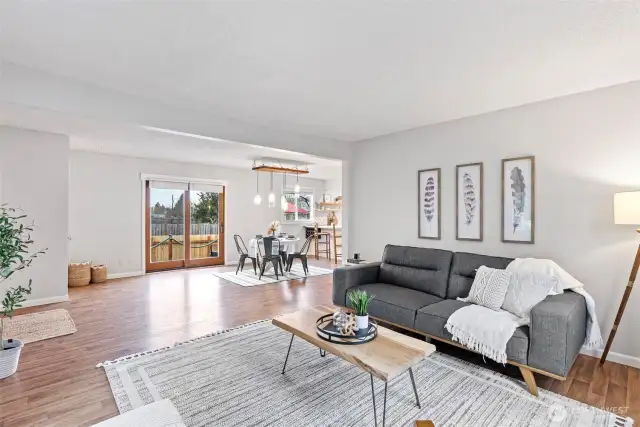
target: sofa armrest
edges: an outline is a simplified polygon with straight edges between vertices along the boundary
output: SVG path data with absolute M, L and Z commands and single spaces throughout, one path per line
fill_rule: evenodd
M 571 291 L 567 291 L 559 295 L 549 296 L 543 301 L 534 307 L 531 313 L 530 340 L 528 358 L 528 365 L 555 374 L 566 377 L 584 342 L 586 334 L 587 316 L 586 303 L 584 297 Z
M 338 268 L 333 271 L 333 303 L 340 306 L 346 306 L 346 293 L 349 288 L 353 287 L 377 282 L 381 263 L 377 262 Z

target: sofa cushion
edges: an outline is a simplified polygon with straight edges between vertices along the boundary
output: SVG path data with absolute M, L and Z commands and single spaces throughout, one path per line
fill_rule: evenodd
M 360 289 L 376 297 L 370 302 L 368 311 L 371 316 L 406 327 L 413 328 L 415 319 L 416 311 L 420 308 L 443 300 L 441 298 L 425 293 L 410 289 L 388 284 L 379 283 L 357 286 L 349 289 L 348 291 Z M 347 303 L 349 307 L 351 306 L 347 297 Z
M 452 336 L 445 328 L 446 323 L 449 317 L 457 310 L 471 304 L 469 303 L 457 300 L 448 299 L 419 309 L 416 314 L 415 325 L 414 329 L 434 336 L 451 340 Z M 528 326 L 517 328 L 512 338 L 508 341 L 506 353 L 509 360 L 521 363 L 526 364 L 528 359 L 529 337 L 529 330 Z
M 453 253 L 451 269 L 447 291 L 446 298 L 450 299 L 463 298 L 468 296 L 475 277 L 476 271 L 480 266 L 484 265 L 488 267 L 499 269 L 505 269 L 513 259 L 461 252 Z
M 379 278 L 380 282 L 399 286 L 431 294 L 445 299 L 447 292 L 447 285 L 453 252 L 435 249 L 388 245 L 385 248 L 380 269 Z

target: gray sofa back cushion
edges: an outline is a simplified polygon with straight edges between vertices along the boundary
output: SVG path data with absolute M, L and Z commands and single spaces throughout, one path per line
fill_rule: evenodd
M 379 278 L 380 282 L 404 287 L 428 293 L 444 299 L 447 293 L 447 285 L 453 253 L 449 251 L 434 249 L 387 245 L 384 251 L 380 268 Z
M 458 252 L 453 254 L 453 258 L 447 293 L 447 299 L 454 299 L 460 297 L 464 298 L 468 296 L 476 273 L 476 269 L 483 265 L 493 268 L 500 269 L 505 269 L 513 259 L 509 258 L 496 257 L 470 253 Z

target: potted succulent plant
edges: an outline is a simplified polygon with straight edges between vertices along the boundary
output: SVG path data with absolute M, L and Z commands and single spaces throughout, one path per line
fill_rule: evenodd
M 33 230 L 33 225 L 24 225 L 25 215 L 18 215 L 15 210 L 0 204 L 0 285 L 16 272 L 29 267 L 35 258 L 45 253 L 46 249 L 31 253 L 28 249 L 33 243 L 30 234 Z M 31 279 L 27 287 L 17 286 L 7 290 L 1 302 L 2 310 L 0 314 L 0 379 L 5 378 L 13 374 L 17 369 L 20 354 L 23 344 L 20 340 L 12 339 L 3 340 L 3 336 L 6 318 L 10 318 L 26 299 L 26 296 L 31 294 Z
M 352 307 L 355 312 L 355 317 L 356 327 L 360 330 L 366 330 L 369 324 L 368 307 L 369 303 L 374 299 L 374 295 L 370 295 L 365 291 L 355 290 L 348 293 L 348 298 Z

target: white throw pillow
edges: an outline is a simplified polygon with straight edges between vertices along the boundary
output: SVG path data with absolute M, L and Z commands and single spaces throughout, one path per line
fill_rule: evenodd
M 509 284 L 504 301 L 501 308 L 517 316 L 523 318 L 528 318 L 533 307 L 544 300 L 551 290 L 556 288 L 558 281 L 555 277 L 530 271 L 520 271 L 516 272 L 512 272 L 512 279 Z
M 512 273 L 505 270 L 489 268 L 485 266 L 480 266 L 477 271 L 468 297 L 464 300 L 468 302 L 484 306 L 494 310 L 499 311 L 505 299 L 506 292 L 512 277 Z

